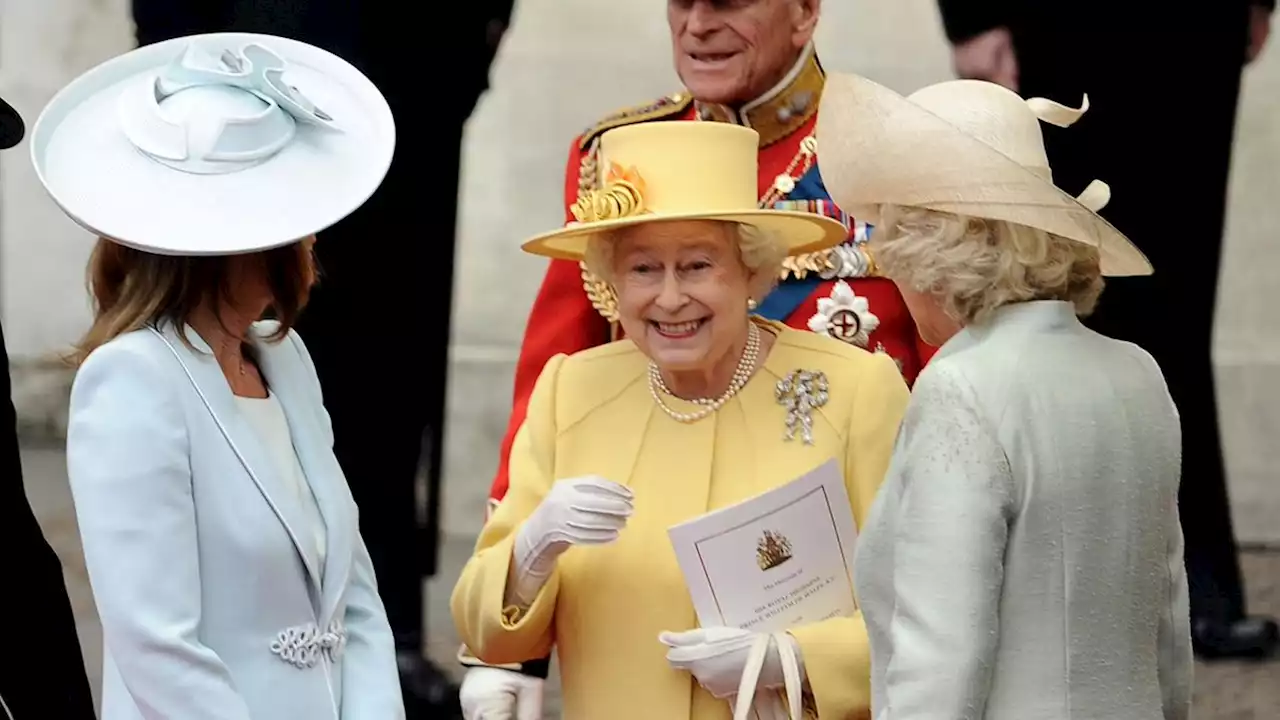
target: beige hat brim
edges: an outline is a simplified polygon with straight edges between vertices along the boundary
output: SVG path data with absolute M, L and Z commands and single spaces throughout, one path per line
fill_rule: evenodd
M 831 74 L 826 81 L 818 117 L 817 134 L 822 152 L 822 179 L 833 200 L 843 211 L 874 226 L 880 225 L 879 206 L 886 205 L 922 208 L 972 217 L 999 220 L 1036 228 L 1099 248 L 1102 274 L 1109 276 L 1139 276 L 1153 273 L 1149 260 L 1129 239 L 1109 222 L 1045 178 L 898 93 L 865 78 L 847 74 Z
M 742 211 L 645 214 L 577 225 L 571 224 L 563 228 L 534 236 L 521 246 L 524 251 L 549 258 L 578 261 L 583 259 L 590 238 L 618 229 L 657 222 L 705 220 L 743 223 L 777 235 L 786 243 L 790 256 L 826 249 L 840 244 L 848 238 L 849 229 L 837 220 L 813 213 L 792 211 L 758 209 Z

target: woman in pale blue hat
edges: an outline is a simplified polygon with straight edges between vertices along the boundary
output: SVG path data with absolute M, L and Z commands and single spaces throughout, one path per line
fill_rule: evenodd
M 32 154 L 39 178 L 63 211 L 99 238 L 89 264 L 94 320 L 73 356 L 80 365 L 72 392 L 67 445 L 68 469 L 88 570 L 104 635 L 102 720 L 393 720 L 404 717 L 393 641 L 346 480 L 332 452 L 333 435 L 312 361 L 292 327 L 317 276 L 312 251 L 315 235 L 360 206 L 381 182 L 392 157 L 395 124 L 380 92 L 349 63 L 309 45 L 266 35 L 217 34 L 181 38 L 135 50 L 92 69 L 56 95 L 32 131 Z

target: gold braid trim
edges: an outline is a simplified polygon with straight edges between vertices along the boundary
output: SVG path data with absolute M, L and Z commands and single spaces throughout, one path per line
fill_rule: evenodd
M 601 186 L 602 179 L 599 164 L 599 143 L 601 135 L 610 129 L 636 123 L 670 119 L 686 111 L 693 103 L 693 97 L 685 91 L 662 97 L 644 105 L 627 108 L 609 115 L 582 133 L 580 139 L 581 159 L 578 190 L 579 200 Z M 585 263 L 580 263 L 584 290 L 595 308 L 612 325 L 611 333 L 616 339 L 618 317 L 616 296 L 610 285 L 597 277 L 588 270 Z
M 612 288 L 605 282 L 598 278 L 587 269 L 585 262 L 580 263 L 584 290 L 591 301 L 594 308 L 607 320 L 611 323 L 616 323 L 619 318 L 616 297 Z
M 607 283 L 590 272 L 584 260 L 580 265 L 584 291 L 595 309 L 611 324 L 616 324 L 618 320 L 617 300 L 614 291 Z M 580 200 L 589 195 L 600 185 L 599 166 L 599 137 L 597 136 L 582 153 L 579 175 L 578 194 Z
M 679 92 L 659 98 L 646 104 L 629 107 L 610 114 L 582 132 L 579 137 L 579 150 L 585 154 L 589 146 L 597 140 L 603 133 L 615 128 L 636 123 L 668 119 L 685 112 L 694 102 L 692 95 L 686 92 Z

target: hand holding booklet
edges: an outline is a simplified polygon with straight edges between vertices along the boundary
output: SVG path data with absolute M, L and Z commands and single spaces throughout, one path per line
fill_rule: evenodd
M 841 472 L 834 459 L 789 483 L 750 499 L 669 528 L 669 533 L 701 627 L 725 626 L 760 632 L 772 632 L 854 613 L 853 562 L 857 531 Z

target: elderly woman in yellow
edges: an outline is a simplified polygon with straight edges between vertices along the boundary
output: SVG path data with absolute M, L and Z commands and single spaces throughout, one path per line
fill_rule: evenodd
M 840 223 L 812 214 L 755 209 L 757 134 L 749 129 L 717 123 L 651 123 L 612 130 L 601 138 L 602 167 L 609 169 L 605 187 L 579 202 L 580 223 L 532 239 L 524 248 L 539 255 L 583 259 L 614 287 L 625 340 L 550 361 L 538 381 L 511 456 L 509 493 L 487 523 L 452 596 L 452 611 L 463 641 L 485 663 L 510 663 L 545 656 L 554 644 L 560 657 L 565 720 L 708 720 L 731 717 L 728 699 L 737 693 L 755 634 L 735 629 L 700 630 L 667 533 L 669 527 L 777 487 L 834 458 L 842 469 L 856 522 L 860 525 L 886 470 L 908 392 L 892 358 L 749 316 L 749 310 L 772 286 L 785 255 L 835 245 L 847 232 Z M 792 628 L 769 645 L 757 688 L 781 688 L 788 658 L 796 658 L 808 711 L 828 719 L 856 717 L 869 710 L 868 642 L 862 619 L 855 615 Z M 810 412 L 812 432 L 787 440 L 787 409 L 775 394 L 778 381 L 797 371 L 823 373 L 829 384 L 828 400 Z

